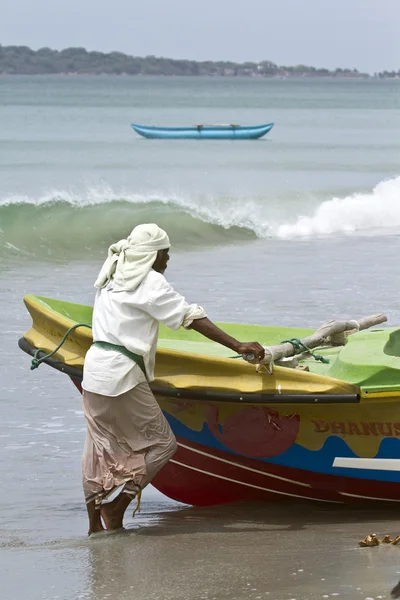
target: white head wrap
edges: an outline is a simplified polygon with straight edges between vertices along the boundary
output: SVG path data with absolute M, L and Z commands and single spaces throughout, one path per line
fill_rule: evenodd
M 134 228 L 128 238 L 120 241 L 110 246 L 108 250 L 108 256 L 101 269 L 94 286 L 99 289 L 105 287 L 112 279 L 115 285 L 118 290 L 132 291 L 140 284 L 150 271 L 156 259 L 158 250 L 168 249 L 170 246 L 170 241 L 165 231 L 160 228 L 155 224 L 141 224 Z

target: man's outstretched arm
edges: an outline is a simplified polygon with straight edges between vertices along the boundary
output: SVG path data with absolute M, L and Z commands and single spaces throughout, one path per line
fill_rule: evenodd
M 237 340 L 218 327 L 206 317 L 193 320 L 189 328 L 197 331 L 209 339 L 221 344 L 242 355 L 253 354 L 259 361 L 264 357 L 264 348 L 257 342 L 246 342 L 244 343 Z

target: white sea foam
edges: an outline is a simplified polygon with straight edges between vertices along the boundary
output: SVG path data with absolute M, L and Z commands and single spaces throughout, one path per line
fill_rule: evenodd
M 276 230 L 276 235 L 281 238 L 290 238 L 317 235 L 332 235 L 336 233 L 345 233 L 365 231 L 373 229 L 383 230 L 387 229 L 392 230 L 400 226 L 400 177 L 380 182 L 370 193 L 357 193 L 341 198 L 333 198 L 320 204 L 311 215 L 298 215 L 293 222 L 280 224 Z

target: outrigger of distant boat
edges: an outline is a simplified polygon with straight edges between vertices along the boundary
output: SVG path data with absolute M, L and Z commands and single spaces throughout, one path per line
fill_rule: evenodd
M 147 138 L 170 139 L 222 139 L 235 140 L 256 139 L 261 137 L 270 131 L 274 123 L 254 126 L 242 126 L 235 124 L 201 124 L 189 127 L 167 127 L 147 126 L 136 124 L 131 125 L 134 130 L 142 136 Z

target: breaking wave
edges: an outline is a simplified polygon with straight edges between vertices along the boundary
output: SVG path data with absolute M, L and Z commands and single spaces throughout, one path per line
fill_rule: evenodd
M 400 227 L 400 176 L 379 183 L 372 191 L 320 200 L 307 198 L 287 201 L 281 198 L 247 198 L 201 197 L 193 198 L 164 194 L 116 194 L 110 187 L 93 188 L 77 193 L 55 190 L 41 197 L 9 196 L 0 198 L 0 257 L 20 253 L 35 257 L 62 258 L 74 258 L 96 256 L 104 251 L 112 242 L 128 235 L 136 223 L 155 222 L 167 230 L 174 247 L 179 248 L 246 242 L 256 238 L 295 239 L 307 237 L 344 235 L 355 232 L 369 234 L 376 232 L 381 235 Z

